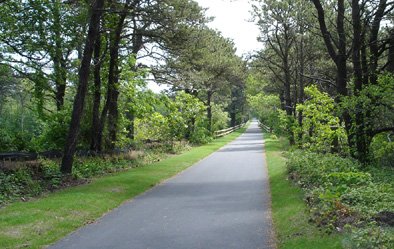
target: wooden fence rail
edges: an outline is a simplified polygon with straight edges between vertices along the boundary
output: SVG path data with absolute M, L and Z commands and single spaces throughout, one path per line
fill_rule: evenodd
M 261 123 L 259 123 L 259 126 L 267 132 L 270 133 L 272 132 L 272 129 L 269 127 Z
M 247 123 L 245 123 L 232 127 L 226 129 L 220 130 L 214 132 L 214 137 L 216 138 L 224 136 L 231 133 L 236 130 L 239 129 L 245 125 Z

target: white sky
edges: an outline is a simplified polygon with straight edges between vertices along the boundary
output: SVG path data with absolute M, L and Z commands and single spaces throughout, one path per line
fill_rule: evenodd
M 251 8 L 248 0 L 195 0 L 201 6 L 208 9 L 206 12 L 208 16 L 214 17 L 214 20 L 207 25 L 210 27 L 219 30 L 225 38 L 229 38 L 233 40 L 237 49 L 237 54 L 240 56 L 261 49 L 262 45 L 256 40 L 259 35 L 259 29 L 253 22 L 249 22 L 251 15 L 249 12 Z M 164 86 L 159 86 L 153 82 L 149 82 L 148 87 L 155 92 L 159 92 L 167 87 Z
M 249 22 L 252 15 L 248 12 L 252 9 L 248 0 L 196 0 L 203 8 L 208 8 L 207 15 L 215 17 L 214 21 L 209 24 L 210 27 L 221 31 L 223 36 L 229 38 L 233 39 L 237 48 L 237 54 L 241 56 L 246 53 L 261 49 L 262 45 L 257 40 L 259 33 L 258 27 L 253 22 Z

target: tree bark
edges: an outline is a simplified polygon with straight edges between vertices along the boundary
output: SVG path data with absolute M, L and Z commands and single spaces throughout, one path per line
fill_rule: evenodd
M 392 29 L 390 35 L 389 49 L 388 54 L 388 60 L 387 71 L 393 73 L 394 75 L 394 29 Z
M 90 149 L 96 152 L 101 152 L 102 148 L 101 144 L 102 138 L 102 128 L 100 120 L 100 114 L 101 92 L 101 87 L 102 83 L 101 78 L 101 67 L 102 63 L 100 58 L 101 56 L 101 35 L 98 35 L 96 39 L 94 51 L 94 89 L 93 100 L 92 121 L 92 125 L 91 129 L 92 133 Z
M 363 87 L 363 76 L 361 54 L 361 47 L 363 43 L 362 39 L 361 20 L 360 6 L 359 5 L 358 0 L 352 0 L 352 24 L 353 26 L 352 57 L 354 72 L 354 92 L 357 97 L 360 93 Z M 364 111 L 361 105 L 357 103 L 355 110 L 355 139 L 357 152 L 356 157 L 361 161 L 365 161 L 367 157 L 368 153 L 368 147 L 366 143 L 366 135 L 364 115 Z
M 55 98 L 57 110 L 61 110 L 64 104 L 64 99 L 66 87 L 67 75 L 66 63 L 63 57 L 63 51 L 61 32 L 62 26 L 61 28 L 60 5 L 60 1 L 56 0 L 52 0 L 53 10 L 52 8 L 53 14 L 53 29 L 55 46 L 52 54 L 52 58 L 54 66 L 55 86 Z
M 131 141 L 134 140 L 135 126 L 135 114 L 133 110 L 129 108 L 126 112 L 126 116 L 129 122 L 129 124 L 127 127 L 127 136 Z M 136 56 L 136 58 L 139 51 L 140 51 L 143 45 L 143 37 L 142 35 L 137 33 L 137 30 L 134 30 L 133 35 L 133 40 L 132 38 L 133 45 L 132 54 Z M 131 97 L 129 96 L 127 100 L 128 104 L 132 101 Z M 137 69 L 137 65 L 133 65 L 135 66 L 132 68 L 136 73 Z M 134 26 L 136 26 L 136 22 L 135 18 L 133 18 L 134 24 Z
M 94 46 L 95 41 L 97 36 L 99 32 L 99 25 L 102 14 L 102 10 L 104 6 L 104 0 L 96 0 L 91 10 L 89 26 L 87 37 L 86 36 L 84 51 L 79 72 L 79 83 L 74 101 L 72 114 L 70 126 L 67 138 L 65 145 L 64 154 L 61 165 L 61 172 L 64 174 L 69 174 L 72 172 L 73 158 L 75 151 L 77 143 L 79 130 L 80 128 L 80 123 L 83 112 L 89 77 L 90 71 L 90 65 L 92 57 Z
M 379 49 L 378 38 L 380 27 L 381 22 L 385 13 L 385 10 L 387 6 L 387 0 L 380 0 L 372 22 L 369 40 L 370 54 L 370 67 L 369 65 L 370 77 L 369 82 L 372 84 L 377 84 L 378 75 L 377 71 L 378 69 L 379 53 Z
M 300 65 L 299 63 L 300 68 L 299 73 L 300 71 L 299 78 L 299 86 L 298 103 L 302 104 L 304 101 L 304 94 L 305 96 L 304 89 L 304 78 L 305 64 L 304 45 L 303 29 L 301 29 L 300 48 L 300 55 L 299 53 L 300 59 Z M 303 113 L 304 112 L 300 111 L 298 113 L 298 124 L 301 128 L 303 125 Z M 303 132 L 299 132 L 298 137 L 299 140 L 302 141 Z
M 108 78 L 108 84 L 106 105 L 105 106 L 102 113 L 102 118 L 101 122 L 104 128 L 106 115 L 108 114 L 108 135 L 107 146 L 109 150 L 114 150 L 117 138 L 117 126 L 119 113 L 118 106 L 118 102 L 119 92 L 118 88 L 120 72 L 119 67 L 119 55 L 120 43 L 122 38 L 121 35 L 124 27 L 124 23 L 129 9 L 130 0 L 127 0 L 124 6 L 117 22 L 115 28 L 110 36 L 110 50 L 109 48 L 110 56 Z
M 338 48 L 336 52 L 333 42 L 333 36 L 328 30 L 326 23 L 324 10 L 321 4 L 320 0 L 312 0 L 313 3 L 317 11 L 320 30 L 322 35 L 328 52 L 331 58 L 336 66 L 336 85 L 338 96 L 336 99 L 337 103 L 341 101 L 341 97 L 348 96 L 347 83 L 347 69 L 346 36 L 344 28 L 345 11 L 345 7 L 344 0 L 338 0 L 337 21 L 336 20 L 337 26 L 338 39 L 335 43 Z M 342 116 L 345 124 L 345 128 L 348 135 L 348 142 L 350 147 L 354 146 L 352 131 L 351 133 L 352 122 L 351 117 L 347 111 L 343 111 Z
M 212 95 L 213 95 L 212 91 L 209 90 L 207 93 L 207 113 L 208 125 L 208 129 L 210 132 L 214 132 L 212 130 L 212 105 L 211 107 Z

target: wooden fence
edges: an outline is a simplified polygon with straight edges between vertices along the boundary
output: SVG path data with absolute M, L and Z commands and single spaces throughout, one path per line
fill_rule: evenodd
M 272 131 L 272 128 L 269 127 L 261 123 L 259 123 L 259 126 L 264 130 L 269 133 L 273 132 Z
M 238 129 L 239 129 L 245 125 L 247 123 L 245 123 L 232 127 L 226 129 L 220 130 L 214 132 L 214 137 L 216 138 L 224 136 L 229 134 Z

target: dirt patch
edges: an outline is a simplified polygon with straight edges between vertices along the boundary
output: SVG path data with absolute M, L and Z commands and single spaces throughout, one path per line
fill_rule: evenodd
M 379 224 L 386 225 L 393 227 L 394 225 L 394 212 L 388 211 L 385 211 L 378 213 L 375 218 L 375 219 Z

